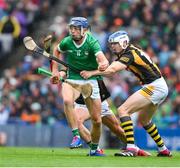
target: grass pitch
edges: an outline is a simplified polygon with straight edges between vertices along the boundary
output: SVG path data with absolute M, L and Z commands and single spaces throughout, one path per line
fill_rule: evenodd
M 73 150 L 66 148 L 32 148 L 12 147 L 0 147 L 0 167 L 57 167 L 180 167 L 180 152 L 173 152 L 173 157 L 169 158 L 156 157 L 156 152 L 150 152 L 154 155 L 150 157 L 136 157 L 132 158 L 118 157 L 113 157 L 114 153 L 118 152 L 118 150 L 113 150 L 107 149 L 105 150 L 106 156 L 104 157 L 90 157 L 86 156 L 89 150 L 87 149 L 73 149 Z

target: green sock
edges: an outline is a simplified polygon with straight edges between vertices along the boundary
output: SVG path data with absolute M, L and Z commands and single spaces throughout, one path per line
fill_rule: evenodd
M 90 145 L 91 150 L 97 150 L 98 146 L 98 144 L 91 143 L 91 147 Z
M 80 137 L 79 130 L 77 128 L 72 130 L 73 136 L 73 137 L 76 136 Z

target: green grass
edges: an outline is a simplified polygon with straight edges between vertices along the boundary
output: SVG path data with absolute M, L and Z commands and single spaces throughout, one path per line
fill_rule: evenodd
M 106 149 L 105 152 L 107 156 L 105 157 L 90 157 L 86 156 L 88 149 L 77 149 L 71 150 L 67 148 L 30 148 L 10 147 L 0 147 L 0 167 L 35 167 L 35 166 L 39 167 L 44 166 L 49 167 L 53 166 L 54 167 L 180 167 L 180 152 L 173 152 L 173 158 L 164 158 L 156 157 L 156 152 L 150 152 L 154 155 L 150 157 L 137 157 L 133 158 L 115 157 L 112 155 L 119 150 L 114 150 Z

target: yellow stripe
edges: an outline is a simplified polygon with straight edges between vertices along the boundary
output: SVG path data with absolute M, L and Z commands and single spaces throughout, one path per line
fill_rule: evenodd
M 163 141 L 161 140 L 156 144 L 160 145 L 163 144 Z
M 152 93 L 155 89 L 155 87 L 151 85 L 149 85 L 145 87 L 150 90 Z
M 157 70 L 161 75 L 161 72 L 157 65 L 154 63 L 153 62 L 153 65 Z M 134 49 L 132 53 L 134 56 L 138 56 L 138 55 L 135 51 Z M 138 48 L 134 46 L 131 46 L 136 49 L 141 53 L 141 50 Z M 138 63 L 139 61 L 139 59 L 135 59 L 137 60 Z M 143 65 L 143 64 L 142 63 L 142 65 Z M 149 66 L 149 65 L 148 64 L 148 66 Z M 151 69 L 151 68 L 150 67 L 150 69 Z
M 150 94 L 152 93 L 151 90 L 150 91 L 147 87 L 143 87 L 145 88 L 141 89 Z
M 121 123 L 121 126 L 128 125 L 128 124 L 132 124 L 132 123 L 131 119 L 130 121 L 128 121 Z
M 142 90 L 148 94 L 150 95 L 154 94 L 147 88 L 143 88 Z
M 139 93 L 145 97 L 149 97 L 151 96 L 142 90 L 141 89 Z
M 162 75 L 161 72 L 156 64 L 153 64 L 159 73 Z
M 137 64 L 142 66 L 152 73 L 154 73 L 151 67 L 143 61 L 139 55 L 134 51 L 136 50 L 132 50 L 132 55 L 133 53 L 135 63 L 137 63 Z
M 134 141 L 134 137 L 130 138 L 127 138 L 127 141 Z
M 155 135 L 158 131 L 157 129 L 152 133 L 150 134 L 151 136 Z
M 134 59 L 135 63 L 138 63 L 136 64 L 141 65 L 147 68 L 148 70 L 148 66 L 141 58 L 135 51 L 136 50 L 132 50 L 132 54 L 133 54 L 135 61 Z
M 146 131 L 151 132 L 155 127 L 154 123 L 153 126 Z
M 133 132 L 132 131 L 130 132 L 125 133 L 125 135 L 133 135 Z
M 133 126 L 127 126 L 129 127 L 125 127 L 124 130 L 133 129 Z
M 136 73 L 142 78 L 143 78 L 143 75 L 142 74 L 135 66 L 131 65 L 130 64 L 129 69 L 130 69 Z
M 14 26 L 13 37 L 17 38 L 20 34 L 21 28 L 16 18 L 14 17 L 12 17 L 12 22 Z
M 160 137 L 159 133 L 154 139 L 155 141 L 160 138 Z

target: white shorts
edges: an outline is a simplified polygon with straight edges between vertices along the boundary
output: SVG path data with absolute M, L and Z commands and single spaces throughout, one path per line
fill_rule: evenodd
M 101 105 L 101 117 L 107 116 L 110 115 L 114 114 L 111 112 L 113 111 L 109 109 L 109 105 L 107 101 L 105 100 L 104 100 Z M 79 104 L 75 103 L 75 108 L 82 108 L 88 110 L 86 106 L 87 105 L 81 104 Z
M 143 85 L 142 89 L 139 90 L 139 93 L 145 97 L 151 100 L 151 101 L 154 105 L 161 104 L 166 98 L 168 94 L 168 87 L 163 77 L 162 77 L 158 79 L 149 84 L 147 84 Z
M 99 87 L 97 80 L 79 80 L 69 79 L 65 79 L 68 81 L 72 83 L 79 84 L 79 85 L 84 84 L 90 83 L 92 86 L 93 91 L 92 89 L 92 95 L 90 97 L 93 99 L 99 99 L 100 98 L 100 94 Z

